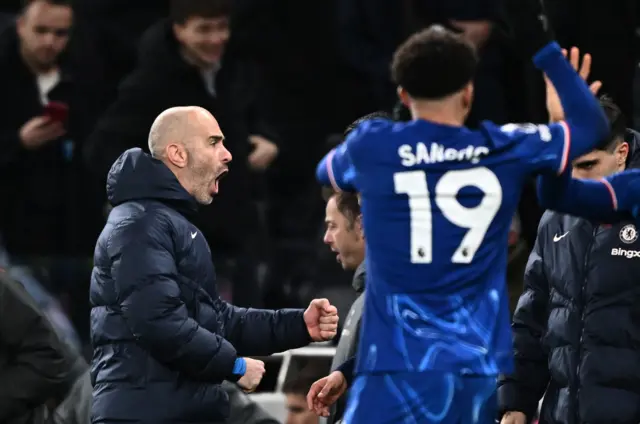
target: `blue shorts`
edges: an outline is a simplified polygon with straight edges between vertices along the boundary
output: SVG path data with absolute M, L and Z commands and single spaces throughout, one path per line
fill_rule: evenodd
M 453 373 L 431 372 L 422 372 L 410 373 L 401 373 L 358 376 L 351 387 L 347 406 L 343 420 L 344 424 L 429 424 L 433 423 L 452 424 L 489 424 L 495 422 L 497 409 L 496 390 L 497 376 L 461 376 Z

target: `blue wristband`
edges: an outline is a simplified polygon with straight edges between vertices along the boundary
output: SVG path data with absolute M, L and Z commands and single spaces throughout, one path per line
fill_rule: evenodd
M 246 371 L 246 362 L 244 358 L 237 358 L 235 361 L 234 366 L 232 372 L 235 375 L 244 376 L 244 375 Z

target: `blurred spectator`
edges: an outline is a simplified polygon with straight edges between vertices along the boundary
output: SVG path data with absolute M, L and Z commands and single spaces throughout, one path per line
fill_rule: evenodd
M 90 254 L 102 222 L 100 194 L 95 181 L 90 178 L 81 159 L 84 139 L 96 120 L 101 104 L 101 68 L 90 50 L 83 50 L 81 45 L 70 41 L 73 19 L 70 0 L 28 0 L 17 20 L 0 34 L 0 87 L 5 105 L 0 121 L 0 142 L 4 147 L 0 163 L 0 197 L 11 202 L 11 206 L 0 209 L 0 232 L 7 249 L 16 262 L 45 267 L 50 286 L 56 293 L 65 292 L 71 296 L 72 316 L 83 338 L 88 334 L 88 318 L 87 297 Z
M 639 45 L 636 33 L 640 20 L 640 6 L 636 0 L 543 0 L 547 16 L 558 41 L 562 46 L 577 46 L 583 51 L 589 52 L 593 57 L 592 78 L 603 82 L 603 92 L 611 96 L 621 109 L 624 115 L 629 117 L 633 116 L 633 82 L 637 66 Z
M 249 395 L 243 392 L 236 384 L 226 381 L 221 385 L 229 396 L 230 410 L 230 414 L 226 421 L 226 424 L 279 424 L 279 421 L 272 417 L 258 404 L 251 399 Z
M 0 273 L 0 382 L 0 423 L 11 424 L 43 423 L 51 414 L 51 422 L 55 424 L 88 424 L 89 418 L 91 388 L 86 364 L 73 349 L 61 342 L 48 320 L 41 312 L 36 304 L 20 284 L 7 277 L 4 273 Z
M 296 377 L 286 382 L 282 389 L 286 397 L 286 406 L 288 413 L 285 424 L 318 424 L 319 420 L 318 416 L 312 411 L 307 406 L 306 396 L 312 385 L 316 380 L 322 377 L 323 373 L 312 369 L 314 367 L 305 367 Z
M 235 284 L 233 302 L 243 306 L 258 306 L 260 302 L 255 265 L 248 248 L 248 237 L 257 231 L 257 214 L 250 195 L 251 179 L 250 169 L 261 171 L 269 167 L 278 152 L 274 135 L 263 120 L 255 102 L 254 68 L 248 63 L 226 59 L 224 54 L 229 35 L 230 0 L 176 0 L 172 2 L 171 19 L 161 21 L 148 30 L 141 42 L 137 68 L 124 81 L 120 87 L 117 99 L 102 117 L 90 139 L 89 164 L 104 178 L 115 159 L 126 150 L 133 147 L 147 148 L 148 131 L 156 116 L 169 107 L 187 105 L 200 106 L 215 114 L 225 135 L 225 143 L 233 155 L 229 176 L 225 178 L 221 192 L 213 204 L 201 208 L 196 223 L 210 243 L 221 285 L 225 279 Z
M 0 244 L 0 269 L 10 278 L 20 283 L 34 300 L 39 308 L 52 324 L 60 339 L 76 351 L 81 352 L 82 346 L 79 338 L 69 319 L 57 299 L 53 297 L 39 281 L 30 268 L 25 266 L 13 266 L 10 261 L 9 255 Z

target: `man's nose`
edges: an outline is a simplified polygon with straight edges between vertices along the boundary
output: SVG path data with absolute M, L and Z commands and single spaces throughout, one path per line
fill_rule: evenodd
M 332 242 L 332 238 L 329 232 L 330 231 L 326 231 L 323 238 L 323 242 L 328 245 L 330 245 Z
M 210 37 L 209 41 L 213 44 L 217 45 L 226 44 L 229 38 L 229 34 L 226 32 L 221 32 L 223 33 L 218 33 Z
M 53 32 L 47 32 L 41 36 L 42 43 L 45 47 L 49 47 L 50 48 L 54 45 L 57 40 L 57 35 Z
M 224 150 L 222 153 L 222 161 L 223 163 L 227 163 L 232 161 L 232 156 L 228 149 L 225 147 L 224 146 Z

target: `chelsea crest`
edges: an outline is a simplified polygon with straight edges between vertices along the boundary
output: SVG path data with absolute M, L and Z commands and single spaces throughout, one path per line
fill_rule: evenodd
M 638 239 L 638 232 L 633 224 L 628 224 L 623 227 L 620 231 L 619 236 L 621 241 L 627 244 L 630 244 L 634 242 Z

